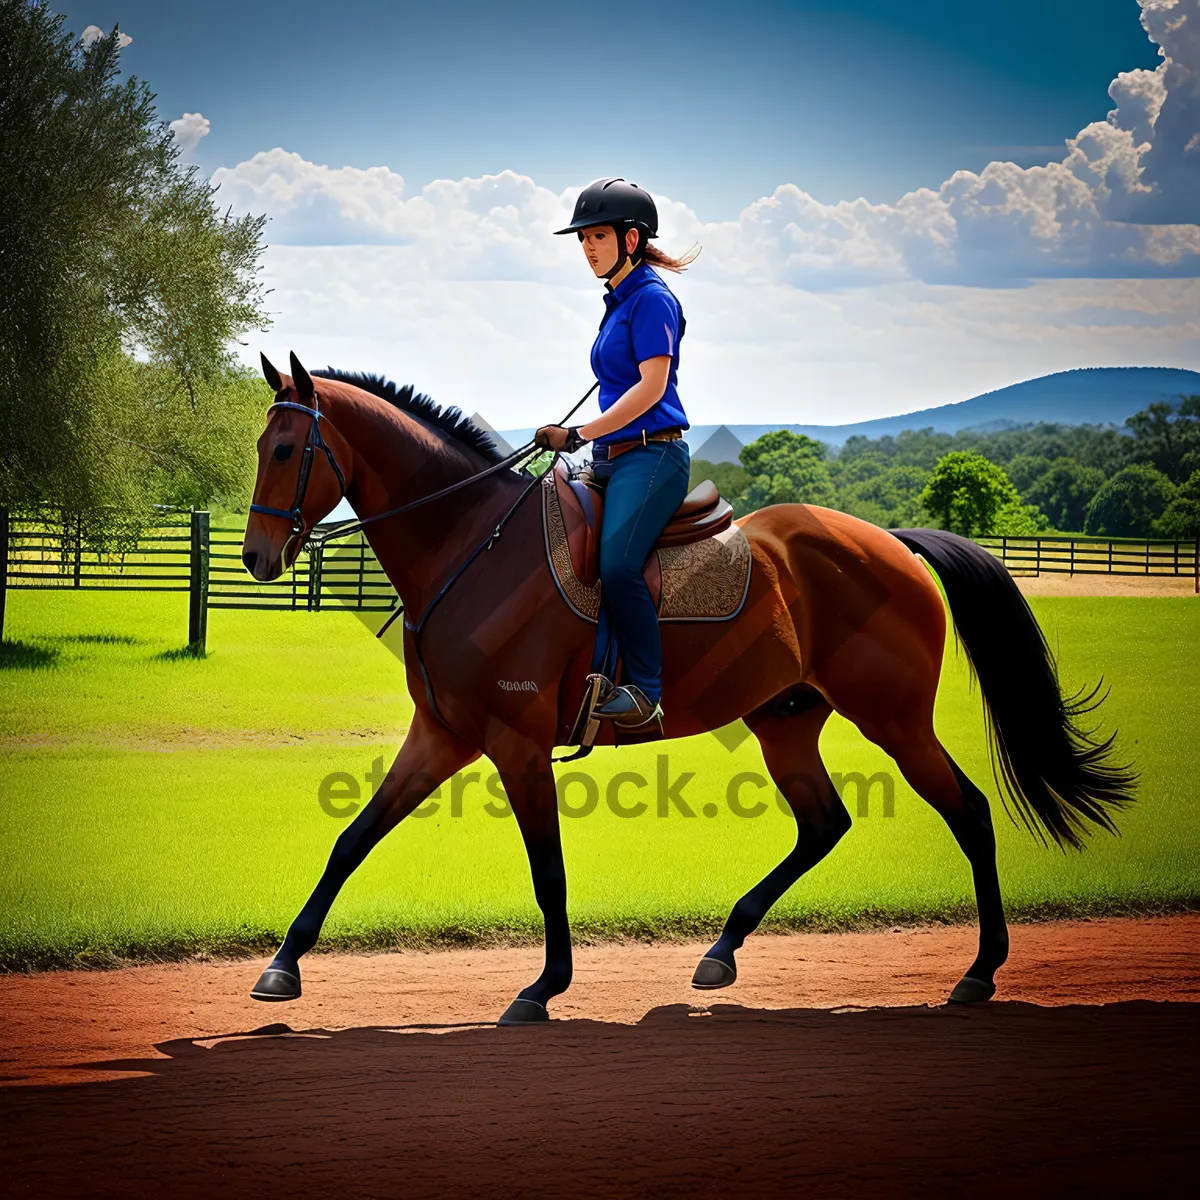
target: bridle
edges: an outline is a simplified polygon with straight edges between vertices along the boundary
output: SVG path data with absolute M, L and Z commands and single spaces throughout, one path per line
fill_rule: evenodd
M 290 521 L 291 533 L 281 553 L 286 563 L 286 553 L 292 541 L 304 531 L 304 521 L 302 512 L 316 450 L 322 450 L 337 479 L 340 492 L 339 501 L 347 495 L 345 477 L 331 448 L 325 440 L 321 431 L 321 422 L 326 418 L 317 406 L 317 397 L 314 391 L 314 405 L 310 407 L 293 401 L 277 400 L 269 407 L 290 409 L 302 412 L 310 416 L 312 420 L 302 454 L 294 500 L 291 508 L 286 510 L 270 506 L 252 503 L 249 512 L 281 517 Z
M 291 401 L 277 400 L 269 407 L 288 408 L 309 414 L 312 420 L 302 459 L 292 508 L 287 510 L 251 503 L 249 512 L 281 517 L 291 522 L 291 533 L 281 552 L 284 563 L 290 543 L 303 533 L 304 521 L 301 513 L 316 450 L 323 451 L 339 482 L 341 497 L 346 495 L 345 477 L 320 430 L 321 423 L 328 420 L 317 406 L 318 398 L 314 389 L 312 407 Z M 433 610 L 481 552 L 492 548 L 507 523 L 542 477 L 534 474 L 491 533 L 459 565 L 428 604 L 415 623 L 405 617 L 404 624 L 413 636 L 413 645 L 431 708 L 437 719 L 450 728 L 438 706 L 420 648 L 420 636 Z M 367 525 L 397 515 L 445 496 L 511 466 L 538 448 L 533 439 L 502 460 L 477 473 L 428 495 L 382 513 L 327 530 L 313 540 L 321 543 L 359 532 Z M 597 380 L 559 424 L 563 426 L 600 385 Z M 391 614 L 376 634 L 380 639 L 404 609 L 402 603 Z M 561 452 L 555 451 L 549 470 L 554 470 Z
M 302 533 L 304 528 L 302 511 L 315 453 L 319 449 L 324 453 L 338 481 L 340 493 L 339 500 L 347 495 L 345 477 L 330 447 L 321 434 L 320 423 L 329 419 L 317 408 L 318 396 L 314 390 L 312 407 L 295 402 L 276 399 L 268 409 L 285 408 L 306 413 L 312 420 L 302 457 L 295 496 L 290 510 L 252 503 L 249 512 L 281 517 L 291 522 L 291 535 L 284 547 L 284 552 L 293 538 Z M 538 449 L 536 442 L 532 439 L 508 456 L 477 473 L 430 494 L 381 513 L 336 527 L 320 535 L 319 541 L 336 539 L 358 532 L 368 525 L 402 513 L 436 500 L 509 467 Z M 559 424 L 563 426 L 600 385 L 597 380 Z M 499 536 L 503 520 L 492 536 L 492 540 Z

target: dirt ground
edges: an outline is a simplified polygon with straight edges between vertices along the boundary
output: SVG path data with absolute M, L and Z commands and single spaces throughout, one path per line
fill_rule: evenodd
M 500 1029 L 490 1024 L 541 963 L 538 949 L 308 957 L 301 1001 L 260 1006 L 245 995 L 264 961 L 197 963 L 0 977 L 0 1176 L 11 1194 L 38 1195 L 535 1196 L 961 1195 L 1175 1193 L 1200 1149 L 1200 914 L 1176 917 L 1017 926 L 996 1001 L 978 1007 L 946 1007 L 942 1000 L 972 957 L 974 930 L 948 926 L 867 934 L 758 936 L 739 954 L 740 980 L 724 993 L 697 993 L 687 985 L 702 945 L 608 945 L 578 949 L 575 984 L 540 1028 Z
M 1040 576 L 1017 576 L 1016 580 L 1022 593 L 1027 596 L 1097 597 L 1102 596 L 1196 596 L 1194 578 L 1179 576 L 1140 576 L 1045 574 Z

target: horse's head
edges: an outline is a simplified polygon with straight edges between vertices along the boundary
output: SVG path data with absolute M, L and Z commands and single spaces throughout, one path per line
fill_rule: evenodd
M 262 358 L 263 375 L 275 394 L 265 429 L 258 441 L 258 472 L 241 556 L 246 567 L 259 582 L 271 582 L 293 565 L 310 530 L 334 508 L 345 493 L 349 455 L 343 439 L 326 423 L 326 412 L 310 376 L 292 352 L 290 379 L 280 375 L 264 354 Z

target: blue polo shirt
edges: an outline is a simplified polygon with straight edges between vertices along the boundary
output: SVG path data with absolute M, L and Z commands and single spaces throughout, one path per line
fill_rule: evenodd
M 670 356 L 671 362 L 665 394 L 644 413 L 616 431 L 595 438 L 593 445 L 603 445 L 640 438 L 643 432 L 652 433 L 673 427 L 690 428 L 676 388 L 680 344 L 686 325 L 679 302 L 661 277 L 643 261 L 603 297 L 606 311 L 591 351 L 591 367 L 600 384 L 599 407 L 604 412 L 641 379 L 639 364 L 649 358 Z

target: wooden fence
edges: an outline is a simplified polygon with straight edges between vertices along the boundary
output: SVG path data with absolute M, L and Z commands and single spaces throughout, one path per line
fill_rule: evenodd
M 1130 576 L 1181 576 L 1194 578 L 1194 591 L 1200 594 L 1200 538 L 1190 541 L 1114 539 L 1079 536 L 1042 536 L 1038 537 L 983 537 L 976 540 L 1003 561 L 1006 567 L 1016 575 L 1065 574 L 1100 574 Z
M 317 610 L 324 608 L 348 608 L 360 611 L 393 611 L 400 600 L 362 534 L 335 543 L 306 542 L 294 566 L 270 584 L 253 580 L 241 560 L 244 529 L 212 526 L 208 512 L 196 511 L 166 514 L 132 540 L 111 539 L 98 545 L 90 544 L 80 523 L 55 521 L 38 514 L 10 514 L 0 509 L 0 635 L 3 631 L 5 597 L 7 590 L 65 588 L 102 590 L 184 592 L 189 593 L 189 645 L 195 653 L 205 650 L 208 609 Z
M 114 538 L 99 546 L 90 544 L 81 522 L 57 522 L 38 514 L 11 515 L 0 509 L 0 629 L 3 633 L 6 590 L 60 588 L 189 592 L 189 645 L 198 653 L 205 648 L 208 609 L 319 610 L 326 608 L 347 608 L 359 611 L 393 611 L 400 601 L 361 532 L 342 542 L 307 542 L 293 567 L 276 581 L 260 584 L 249 575 L 241 561 L 243 529 L 212 526 L 207 511 L 165 512 L 155 526 L 123 541 Z M 1191 577 L 1200 594 L 1200 539 L 1185 542 L 1052 536 L 1048 537 L 986 537 L 977 540 L 1017 575 L 1053 573 Z

